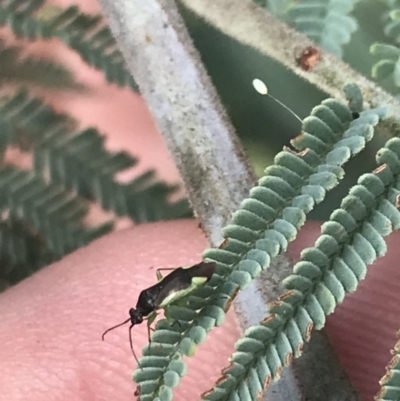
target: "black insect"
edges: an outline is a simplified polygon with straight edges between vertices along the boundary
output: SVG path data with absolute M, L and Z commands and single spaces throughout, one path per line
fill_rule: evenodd
M 174 269 L 158 269 L 157 272 L 158 283 L 142 291 L 139 296 L 136 307 L 129 310 L 130 317 L 123 322 L 108 329 L 103 333 L 102 338 L 104 341 L 104 336 L 110 331 L 127 323 L 131 322 L 129 329 L 129 337 L 130 345 L 133 355 L 140 366 L 133 348 L 131 330 L 135 325 L 140 324 L 145 320 L 147 320 L 149 343 L 151 326 L 157 315 L 157 310 L 165 308 L 187 295 L 210 280 L 216 269 L 216 263 L 212 262 L 201 262 L 195 265 L 186 267 L 181 267 Z M 174 270 L 164 278 L 159 272 L 163 270 Z

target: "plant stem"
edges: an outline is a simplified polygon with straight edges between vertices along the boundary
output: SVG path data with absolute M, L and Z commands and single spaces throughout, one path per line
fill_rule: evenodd
M 129 68 L 139 85 L 141 93 L 151 111 L 159 130 L 164 138 L 183 179 L 192 205 L 211 244 L 216 247 L 222 242 L 221 228 L 228 223 L 232 214 L 248 194 L 255 181 L 254 177 L 239 141 L 214 88 L 203 66 L 177 10 L 173 0 L 139 0 L 121 1 L 99 0 L 110 24 L 113 33 L 122 50 Z

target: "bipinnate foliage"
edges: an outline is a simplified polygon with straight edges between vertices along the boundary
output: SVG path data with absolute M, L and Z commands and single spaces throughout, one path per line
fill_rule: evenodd
M 11 284 L 45 264 L 66 254 L 77 248 L 110 231 L 113 227 L 113 223 L 109 221 L 94 227 L 88 227 L 82 224 L 82 219 L 88 212 L 88 203 L 57 185 L 48 183 L 34 173 L 11 166 L 6 166 L 0 169 L 0 207 L 1 215 L 7 215 L 7 219 L 0 222 L 0 259 L 4 264 L 2 268 L 1 279 Z M 33 250 L 33 246 L 38 248 Z
M 21 2 L 20 0 L 0 0 L 0 26 L 9 26 L 18 38 L 26 38 L 32 40 L 54 38 L 58 38 L 71 48 L 78 52 L 85 62 L 103 71 L 106 78 L 109 82 L 124 86 L 130 86 L 134 91 L 138 89 L 136 83 L 127 69 L 124 60 L 108 27 L 100 15 L 87 15 L 81 12 L 77 6 L 73 6 L 63 9 L 48 6 L 44 0 L 30 0 Z
M 109 152 L 104 145 L 105 137 L 92 127 L 77 131 L 77 124 L 71 116 L 57 113 L 42 100 L 33 97 L 24 89 L 0 98 L 0 187 L 3 211 L 0 220 L 0 254 L 2 287 L 15 283 L 30 273 L 112 229 L 113 222 L 109 221 L 98 227 L 91 228 L 83 223 L 91 204 L 96 203 L 107 211 L 113 211 L 115 216 L 127 216 L 137 223 L 192 216 L 187 199 L 170 202 L 168 197 L 178 189 L 178 185 L 170 185 L 156 179 L 155 171 L 149 170 L 128 182 L 120 182 L 117 177 L 118 173 L 136 165 L 137 159 L 125 152 Z M 77 86 L 71 76 L 54 62 L 28 57 L 21 57 L 20 51 L 26 44 L 26 38 L 32 41 L 51 38 L 58 38 L 80 54 L 87 63 L 103 71 L 108 81 L 138 89 L 126 67 L 125 62 L 108 27 L 100 15 L 85 15 L 75 5 L 64 9 L 49 5 L 43 0 L 0 0 L 0 26 L 8 26 L 20 41 L 16 46 L 9 46 L 7 41 L 0 40 L 0 85 L 3 80 L 8 84 L 34 83 L 49 85 L 51 73 L 55 76 L 58 83 L 70 88 Z M 32 157 L 32 172 L 20 171 L 5 162 L 4 157 L 10 147 L 17 147 Z M 39 69 L 43 80 L 33 79 L 31 74 Z
M 104 138 L 95 128 L 89 128 L 79 132 L 73 132 L 70 122 L 66 115 L 57 113 L 39 99 L 30 97 L 26 91 L 20 91 L 0 103 L 0 149 L 12 145 L 18 145 L 22 151 L 32 151 L 35 174 L 43 176 L 47 174 L 51 183 L 76 192 L 79 196 L 96 201 L 106 210 L 112 210 L 119 216 L 128 215 L 135 223 L 187 216 L 191 213 L 186 200 L 170 203 L 167 198 L 178 187 L 155 181 L 154 172 L 149 171 L 124 184 L 114 179 L 117 173 L 136 164 L 137 160 L 125 152 L 108 152 L 104 146 Z
M 33 84 L 45 88 L 59 88 L 78 90 L 83 89 L 82 85 L 78 84 L 75 80 L 71 72 L 61 64 L 35 56 L 23 57 L 22 54 L 23 47 L 11 46 L 7 46 L 0 38 L 0 85 L 14 83 L 19 85 L 24 84 Z
M 381 165 L 372 173 L 363 175 L 342 202 L 341 207 L 332 213 L 330 220 L 323 224 L 321 236 L 317 240 L 314 247 L 306 249 L 302 252 L 301 259 L 294 267 L 293 273 L 283 281 L 287 291 L 275 302 L 270 303 L 268 307 L 269 315 L 257 326 L 251 327 L 235 345 L 236 352 L 230 357 L 231 365 L 224 372 L 224 377 L 209 395 L 204 396 L 204 400 L 225 400 L 232 396 L 239 395 L 239 399 L 248 400 L 252 399 L 275 379 L 279 378 L 282 368 L 290 364 L 293 357 L 300 356 L 305 342 L 309 340 L 313 328 L 319 330 L 324 327 L 327 315 L 333 313 L 337 305 L 343 301 L 346 293 L 355 291 L 360 281 L 365 278 L 368 265 L 386 253 L 386 244 L 383 237 L 400 228 L 400 183 L 399 179 L 400 167 L 400 139 L 396 138 L 389 141 L 377 154 L 377 160 Z M 244 399 L 239 394 L 249 394 Z
M 385 109 L 374 109 L 356 113 L 363 100 L 357 86 L 349 85 L 345 92 L 350 101 L 351 108 L 335 99 L 328 99 L 313 109 L 311 115 L 304 120 L 301 134 L 290 142 L 294 149 L 286 148 L 276 156 L 274 164 L 268 167 L 257 185 L 250 192 L 250 196 L 242 202 L 240 209 L 233 216 L 232 223 L 223 229 L 224 243 L 217 249 L 207 249 L 202 256 L 217 263 L 217 271 L 209 283 L 188 297 L 186 305 L 172 305 L 168 311 L 169 320 L 162 320 L 157 324 L 151 346 L 143 349 L 143 356 L 140 362 L 142 368 L 134 372 L 134 379 L 140 386 L 140 397 L 142 401 L 157 399 L 172 400 L 172 388 L 178 384 L 179 378 L 185 371 L 182 359 L 184 355 L 193 355 L 196 345 L 204 341 L 209 331 L 214 327 L 220 325 L 235 295 L 270 265 L 271 259 L 286 250 L 289 242 L 294 240 L 308 213 L 325 198 L 326 192 L 335 187 L 344 175 L 343 165 L 353 156 L 361 151 L 373 137 L 374 127 L 385 114 Z M 243 339 L 236 344 L 237 351 L 231 358 L 232 363 L 212 391 L 203 396 L 203 400 L 223 400 L 234 399 L 243 401 L 253 399 L 272 379 L 277 377 L 282 367 L 290 363 L 292 357 L 300 355 L 301 344 L 308 339 L 312 327 L 321 328 L 324 320 L 321 314 L 331 311 L 333 295 L 336 303 L 342 301 L 345 290 L 354 290 L 355 286 L 348 286 L 345 278 L 335 278 L 332 274 L 327 278 L 316 270 L 323 261 L 329 263 L 329 249 L 324 248 L 308 253 L 319 256 L 319 260 L 311 259 L 309 263 L 316 263 L 314 280 L 320 279 L 322 283 L 316 282 L 315 291 L 313 285 L 291 289 L 296 282 L 292 277 L 286 281 L 291 290 L 286 296 L 289 304 L 284 303 L 285 297 L 271 307 L 271 313 L 261 325 L 250 328 Z M 385 214 L 397 212 L 393 203 L 398 193 L 390 192 L 390 196 L 385 202 L 386 190 L 394 176 L 389 173 L 392 167 L 387 165 L 381 172 L 371 175 L 376 187 L 366 189 L 360 194 L 352 188 L 350 198 L 356 198 L 355 226 L 344 226 L 350 230 L 346 238 L 344 228 L 338 232 L 347 242 L 340 245 L 352 244 L 352 231 L 360 228 L 369 217 L 370 208 L 385 224 L 389 221 Z M 368 200 L 376 194 L 383 199 L 381 203 L 369 203 L 359 211 L 365 199 L 356 197 L 369 190 L 373 190 Z M 394 160 L 397 141 L 390 146 L 390 159 L 388 151 L 383 153 L 381 158 Z M 337 220 L 327 228 L 327 233 L 334 235 Z M 306 276 L 298 281 L 314 284 Z M 333 213 L 340 216 L 348 210 L 341 209 Z M 372 234 L 368 231 L 367 239 L 376 240 L 373 234 L 377 229 Z M 369 181 L 363 178 L 360 185 L 366 185 Z M 342 207 L 352 203 L 346 198 Z M 338 243 L 333 249 L 340 252 Z M 379 184 L 381 178 L 385 180 L 383 185 Z M 354 232 L 354 239 L 361 240 Z M 179 318 L 179 323 L 170 320 Z M 369 224 L 374 227 L 375 219 Z M 329 243 L 336 244 L 333 238 Z M 364 263 L 370 263 L 371 257 Z M 384 234 L 390 232 L 389 227 Z
M 380 381 L 381 388 L 379 392 L 375 397 L 375 401 L 396 401 L 400 399 L 400 341 L 399 339 L 395 345 L 393 350 L 391 352 L 393 356 L 389 364 L 386 369 L 386 374 Z M 397 337 L 400 339 L 400 335 L 400 331 L 397 333 Z
M 278 1 L 275 0 L 266 2 L 256 0 L 256 2 L 267 7 L 269 11 L 292 26 L 298 31 L 306 35 L 312 40 L 323 48 L 341 58 L 343 51 L 343 46 L 349 42 L 353 33 L 357 30 L 358 26 L 356 19 L 351 14 L 358 0 L 306 0 L 298 1 L 294 0 Z
M 398 46 L 400 42 L 400 0 L 385 0 L 388 7 L 387 12 L 383 15 L 382 20 L 384 25 L 383 30 L 388 39 L 388 43 L 374 43 L 370 48 L 370 52 L 379 60 L 372 66 L 372 77 L 379 81 L 390 80 L 390 83 L 396 87 L 400 87 L 400 52 Z
M 112 222 L 106 222 L 93 228 L 89 228 L 81 223 L 81 219 L 85 216 L 88 210 L 88 204 L 70 192 L 65 191 L 62 187 L 48 183 L 33 173 L 10 166 L 0 169 L 0 186 L 1 190 L 0 203 L 3 208 L 7 208 L 10 216 L 26 220 L 35 229 L 45 236 L 47 245 L 55 256 L 62 256 L 70 251 L 88 243 L 93 239 L 111 230 L 113 226 Z

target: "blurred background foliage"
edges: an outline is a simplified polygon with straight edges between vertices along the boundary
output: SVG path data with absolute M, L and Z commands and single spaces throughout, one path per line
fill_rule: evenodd
M 116 221 L 125 216 L 134 224 L 193 216 L 187 200 L 176 196 L 179 186 L 158 179 L 156 171 L 148 170 L 128 181 L 119 180 L 117 174 L 138 165 L 139 159 L 123 150 L 112 152 L 106 148 L 104 134 L 94 127 L 77 128 L 81 125 L 73 116 L 59 113 L 43 99 L 51 91 L 83 93 L 89 89 L 75 79 L 73 71 L 53 57 L 38 56 L 32 48 L 39 40 L 52 46 L 58 40 L 77 52 L 86 63 L 102 71 L 109 83 L 137 91 L 137 85 L 127 70 L 123 59 L 107 26 L 100 15 L 86 15 L 76 6 L 61 8 L 41 0 L 0 0 L 0 165 L 0 290 L 16 283 L 42 267 L 114 229 Z M 90 219 L 92 211 L 99 217 Z
M 170 197 L 178 188 L 157 179 L 154 171 L 148 171 L 128 183 L 121 184 L 115 177 L 117 173 L 135 165 L 139 160 L 123 152 L 110 152 L 105 148 L 103 135 L 94 128 L 79 131 L 73 117 L 58 114 L 40 98 L 47 90 L 86 91 L 85 86 L 75 81 L 74 75 L 65 65 L 41 56 L 30 55 L 29 49 L 35 41 L 56 39 L 74 49 L 86 63 L 101 70 L 110 83 L 129 87 L 134 91 L 139 90 L 128 72 L 108 28 L 100 16 L 83 14 L 77 6 L 61 9 L 42 0 L 0 0 L 0 157 L 0 286 L 4 288 L 17 282 L 32 272 L 113 229 L 113 224 L 118 217 L 127 216 L 135 223 L 187 217 L 192 214 L 185 198 L 172 203 Z M 301 119 L 309 115 L 311 109 L 325 98 L 326 94 L 267 57 L 223 34 L 180 5 L 180 10 L 195 44 L 233 122 L 258 175 L 273 161 L 274 155 L 301 132 Z M 400 39 L 400 0 L 256 0 L 258 4 L 342 59 L 361 73 L 377 81 L 392 94 L 397 95 L 400 87 L 400 53 L 397 46 Z M 347 164 L 345 178 L 310 215 L 315 219 L 327 219 L 360 175 L 375 168 L 375 154 L 388 138 L 388 134 L 380 132 L 364 151 Z M 94 204 L 113 214 L 98 226 L 90 227 L 85 219 Z M 13 166 L 6 154 L 11 147 L 31 156 L 30 169 Z M 251 84 L 255 77 L 265 82 L 271 95 L 287 106 L 289 110 L 271 97 L 259 95 Z

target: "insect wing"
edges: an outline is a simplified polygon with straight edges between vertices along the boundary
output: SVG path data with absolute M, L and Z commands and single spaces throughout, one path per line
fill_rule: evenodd
M 158 308 L 162 308 L 180 299 L 209 280 L 216 269 L 216 263 L 208 263 L 202 262 L 188 268 L 179 268 L 175 270 L 158 283 L 160 290 L 156 302 Z

